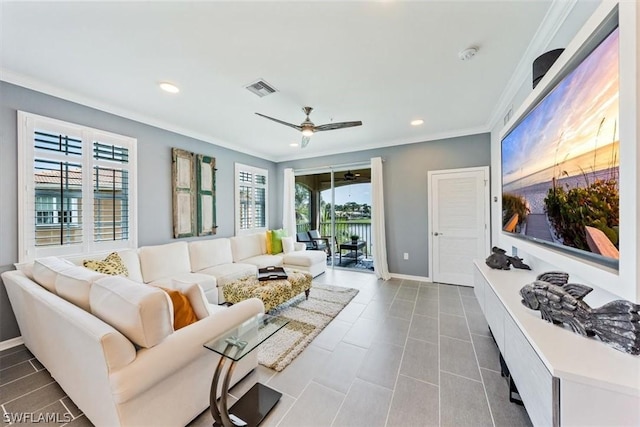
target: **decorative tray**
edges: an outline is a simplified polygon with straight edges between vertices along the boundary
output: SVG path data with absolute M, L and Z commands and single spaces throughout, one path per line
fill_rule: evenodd
M 280 267 L 270 266 L 271 267 L 261 268 L 258 271 L 258 281 L 276 280 L 280 280 L 287 279 L 287 274 L 284 269 L 285 268 Z

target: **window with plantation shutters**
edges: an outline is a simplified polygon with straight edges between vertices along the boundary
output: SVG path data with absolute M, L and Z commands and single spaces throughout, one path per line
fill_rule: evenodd
M 236 185 L 236 235 L 245 234 L 266 230 L 268 222 L 267 214 L 268 210 L 268 171 L 263 169 L 236 163 L 235 167 Z
M 31 114 L 18 112 L 19 204 L 19 257 L 21 262 L 44 256 L 81 254 L 106 251 L 137 246 L 135 227 L 135 164 L 135 139 Z

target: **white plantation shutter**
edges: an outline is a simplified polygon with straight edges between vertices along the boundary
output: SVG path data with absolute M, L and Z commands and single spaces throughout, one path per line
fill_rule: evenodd
M 268 171 L 263 169 L 236 163 L 235 167 L 236 185 L 236 235 L 245 234 L 262 231 L 267 229 L 268 219 Z
M 19 204 L 19 261 L 24 262 L 41 256 L 79 254 L 137 246 L 137 237 L 135 231 L 135 170 L 135 139 L 109 133 L 23 112 L 18 112 Z
M 126 241 L 129 237 L 129 174 L 130 170 L 129 155 L 129 149 L 126 147 L 94 141 L 93 146 L 93 176 L 94 216 L 93 220 L 94 226 L 94 242 L 117 241 Z

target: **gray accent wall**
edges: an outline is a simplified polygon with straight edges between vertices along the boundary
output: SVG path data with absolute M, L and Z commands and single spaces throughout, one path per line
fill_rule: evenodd
M 387 251 L 389 271 L 393 273 L 415 276 L 428 277 L 428 214 L 427 171 L 486 166 L 490 165 L 490 134 L 486 133 L 419 143 L 306 159 L 278 163 L 278 176 L 281 180 L 283 168 L 306 169 L 367 161 L 374 157 L 383 157 L 383 168 Z M 278 192 L 279 199 L 277 206 L 281 209 L 282 192 Z M 405 252 L 409 253 L 409 259 L 404 261 L 403 256 Z
M 0 272 L 13 269 L 12 264 L 18 261 L 17 129 L 17 111 L 20 110 L 98 129 L 137 138 L 138 142 L 138 245 L 143 246 L 174 242 L 172 229 L 171 148 L 175 147 L 215 157 L 217 170 L 217 218 L 219 226 L 216 237 L 234 236 L 234 162 L 268 169 L 271 181 L 269 196 L 270 200 L 269 221 L 270 227 L 280 226 L 282 217 L 279 205 L 282 179 L 277 180 L 275 163 L 118 116 L 0 81 Z M 4 284 L 0 288 L 0 342 L 20 335 L 9 303 Z
M 268 169 L 270 179 L 269 227 L 278 229 L 282 224 L 282 170 L 287 167 L 298 169 L 366 161 L 378 155 L 383 158 L 387 247 L 389 268 L 392 273 L 425 277 L 429 276 L 427 241 L 427 171 L 483 166 L 490 165 L 490 134 L 475 135 L 279 163 L 279 164 L 118 116 L 4 82 L 0 82 L 0 272 L 10 270 L 18 260 L 17 153 L 17 111 L 20 110 L 136 138 L 138 142 L 138 246 L 161 244 L 175 241 L 172 236 L 171 148 L 175 147 L 215 157 L 217 168 L 217 216 L 219 227 L 217 237 L 234 236 L 234 162 Z M 3 284 L 0 288 L 0 342 L 20 335 L 19 331 Z M 409 252 L 410 260 L 403 260 L 403 252 Z

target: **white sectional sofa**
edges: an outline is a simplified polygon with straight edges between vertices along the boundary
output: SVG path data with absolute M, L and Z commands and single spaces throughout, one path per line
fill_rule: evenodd
M 180 242 L 142 247 L 136 250 L 118 251 L 129 272 L 129 277 L 133 280 L 159 286 L 174 282 L 187 284 L 196 283 L 200 285 L 208 301 L 214 304 L 221 304 L 225 302 L 222 287 L 230 281 L 256 274 L 258 269 L 269 266 L 281 266 L 309 272 L 315 277 L 326 271 L 326 254 L 321 251 L 305 251 L 305 244 L 297 243 L 293 252 L 268 255 L 266 249 L 266 233 L 258 233 L 239 237 L 210 239 L 187 242 Z M 70 259 L 79 265 L 87 256 Z M 104 253 L 94 258 L 104 257 Z
M 173 283 L 187 295 L 199 320 L 174 332 L 172 306 L 168 295 L 158 288 L 118 276 L 108 276 L 93 272 L 64 260 L 48 258 L 36 262 L 31 270 L 3 272 L 2 277 L 25 344 L 95 426 L 184 426 L 209 406 L 209 392 L 212 376 L 219 359 L 218 355 L 204 348 L 203 344 L 218 337 L 265 309 L 259 299 L 249 299 L 228 308 L 207 303 L 199 286 Z M 257 366 L 257 352 L 251 352 L 236 365 L 232 380 L 234 384 Z
M 172 243 L 118 251 L 129 277 L 109 276 L 81 267 L 83 259 L 103 259 L 106 254 L 74 257 L 67 259 L 50 257 L 17 266 L 19 270 L 2 273 L 2 277 L 25 344 L 93 423 L 98 426 L 183 426 L 209 406 L 209 386 L 219 357 L 202 345 L 265 310 L 261 300 L 253 298 L 228 307 L 219 306 L 224 301 L 222 287 L 226 282 L 257 273 L 259 267 L 274 265 L 309 271 L 315 276 L 325 271 L 326 261 L 324 252 L 306 251 L 299 245 L 287 254 L 266 255 L 266 236 L 262 233 L 249 236 Z M 176 289 L 188 297 L 198 321 L 178 330 L 173 328 L 173 306 L 168 295 L 158 287 Z M 235 366 L 232 385 L 257 366 L 257 352 L 251 352 Z
M 323 251 L 306 251 L 306 245 L 303 243 L 294 243 L 295 250 L 287 253 L 281 253 L 273 255 L 267 254 L 266 234 L 262 233 L 243 236 L 238 236 L 230 238 L 232 256 L 235 263 L 251 264 L 261 268 L 269 266 L 281 266 L 309 272 L 315 277 L 326 271 L 326 253 Z

